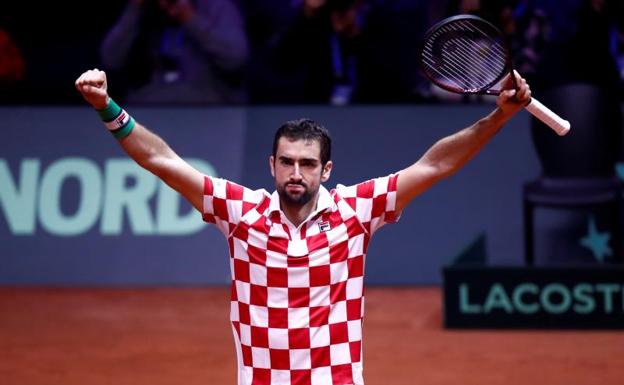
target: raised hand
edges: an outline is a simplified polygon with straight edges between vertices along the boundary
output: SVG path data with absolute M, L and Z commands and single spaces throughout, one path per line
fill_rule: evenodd
M 84 99 L 96 109 L 100 110 L 106 108 L 110 100 L 107 91 L 107 81 L 105 72 L 97 69 L 85 71 L 75 82 L 75 87 L 82 95 Z
M 516 89 L 513 81 L 511 77 L 511 74 L 506 77 L 504 81 L 504 91 L 501 92 L 496 101 L 498 106 L 504 111 L 513 113 L 517 112 L 526 106 L 531 100 L 531 91 L 529 86 L 525 79 L 520 76 L 519 73 L 514 70 L 514 74 L 518 88 Z

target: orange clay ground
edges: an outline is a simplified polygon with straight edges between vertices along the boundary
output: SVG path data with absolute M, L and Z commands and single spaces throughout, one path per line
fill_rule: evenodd
M 0 288 L 0 385 L 165 385 L 236 385 L 236 360 L 229 320 L 229 290 L 224 288 L 70 289 L 22 289 Z M 449 331 L 442 328 L 441 291 L 437 288 L 384 288 L 368 287 L 366 293 L 364 376 L 367 385 L 618 385 L 624 384 L 624 332 L 538 331 Z

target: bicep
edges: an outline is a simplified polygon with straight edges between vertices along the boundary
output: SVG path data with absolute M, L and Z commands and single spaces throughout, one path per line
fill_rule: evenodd
M 195 209 L 202 213 L 203 209 L 203 203 L 204 175 L 181 158 L 176 155 L 173 157 L 162 159 L 160 164 L 156 167 L 156 175 L 168 185 L 187 199 Z
M 422 159 L 412 165 L 402 170 L 398 173 L 397 186 L 396 210 L 400 211 L 406 207 L 415 197 L 424 192 L 443 177 L 443 175 L 439 168 Z
M 159 137 L 137 122 L 132 134 L 126 137 L 119 142 L 128 155 L 142 167 L 154 174 L 171 187 L 186 198 L 197 210 L 201 212 L 203 208 L 203 191 L 204 175 L 185 161 L 178 155 Z

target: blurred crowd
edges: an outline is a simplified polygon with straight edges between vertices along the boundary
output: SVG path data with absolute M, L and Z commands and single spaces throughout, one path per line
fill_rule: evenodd
M 462 13 L 477 14 L 499 26 L 509 40 L 515 66 L 537 89 L 577 82 L 585 82 L 615 89 L 621 95 L 621 84 L 624 77 L 624 0 L 208 0 L 97 0 L 89 2 L 51 3 L 10 2 L 2 5 L 0 16 L 0 102 L 4 104 L 72 104 L 80 101 L 73 89 L 73 80 L 84 70 L 95 67 L 106 70 L 111 80 L 111 94 L 119 101 L 140 104 L 296 104 L 412 103 L 444 99 L 424 78 L 419 69 L 419 45 L 428 28 L 445 17 Z

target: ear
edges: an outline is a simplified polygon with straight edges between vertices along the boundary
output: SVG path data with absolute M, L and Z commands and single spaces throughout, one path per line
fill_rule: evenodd
M 333 165 L 332 161 L 328 161 L 325 165 L 322 171 L 321 180 L 322 182 L 326 182 L 330 177 L 331 172 Z
M 269 158 L 269 163 L 270 171 L 272 176 L 275 177 L 274 161 L 274 157 L 271 155 Z

